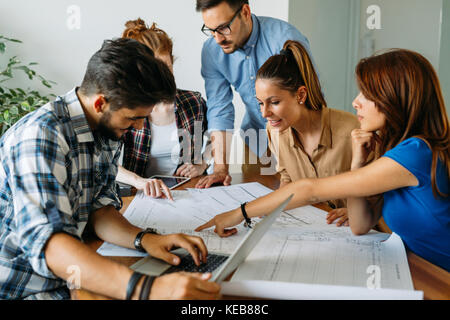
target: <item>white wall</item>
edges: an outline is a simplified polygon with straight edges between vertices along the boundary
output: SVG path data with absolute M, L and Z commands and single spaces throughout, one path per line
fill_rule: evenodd
M 416 51 L 424 55 L 434 66 L 437 70 L 439 66 L 440 34 L 440 17 L 443 0 L 361 0 L 361 36 L 371 33 L 375 42 L 375 51 L 390 48 L 402 48 Z M 365 12 L 370 5 L 378 5 L 381 10 L 381 29 L 370 32 L 367 27 L 367 19 L 369 15 Z
M 441 79 L 442 89 L 446 100 L 447 114 L 450 109 L 450 69 L 449 65 L 450 41 L 450 0 L 361 0 L 361 37 L 367 36 L 373 39 L 374 47 L 375 51 L 392 48 L 401 48 L 413 50 L 422 54 L 430 61 L 438 73 Z M 368 31 L 366 24 L 368 15 L 366 12 L 368 5 L 378 5 L 381 10 L 381 30 Z
M 177 0 L 160 1 L 154 0 L 145 0 L 112 1 L 100 0 L 91 1 L 85 0 L 41 0 L 37 1 L 21 0 L 0 0 L 0 34 L 22 40 L 24 45 L 10 45 L 7 56 L 18 55 L 24 61 L 37 61 L 40 65 L 35 68 L 46 77 L 59 83 L 52 91 L 58 94 L 64 93 L 81 82 L 88 61 L 94 52 L 100 48 L 103 40 L 121 36 L 126 21 L 140 17 L 150 24 L 154 21 L 172 37 L 174 42 L 174 54 L 177 58 L 174 68 L 175 76 L 178 86 L 182 88 L 197 90 L 204 93 L 204 85 L 200 73 L 200 56 L 202 44 L 206 38 L 200 31 L 202 24 L 201 15 L 195 11 L 195 1 Z M 288 10 L 288 0 L 274 2 L 270 0 L 258 0 L 251 3 L 252 11 L 259 15 L 269 15 L 287 20 Z M 70 5 L 77 5 L 81 10 L 81 29 L 70 31 L 66 25 L 69 15 L 66 11 Z
M 289 21 L 309 38 L 312 51 L 318 67 L 321 81 L 325 95 L 330 107 L 352 111 L 351 102 L 351 93 L 355 91 L 354 80 L 354 69 L 359 59 L 371 53 L 364 49 L 371 40 L 374 45 L 374 51 L 390 48 L 404 48 L 418 51 L 428 58 L 437 70 L 441 61 L 446 58 L 440 57 L 441 27 L 440 18 L 443 1 L 450 2 L 449 0 L 307 0 L 290 0 Z M 366 11 L 370 5 L 378 5 L 381 10 L 381 30 L 368 30 L 367 21 L 370 15 Z M 350 25 L 355 18 L 358 19 L 354 26 Z M 358 7 L 361 12 L 353 12 Z M 348 58 L 356 54 L 356 59 Z M 356 44 L 357 53 L 353 51 Z M 443 90 L 450 91 L 450 87 Z
M 323 92 L 329 107 L 354 112 L 351 103 L 355 97 L 356 89 L 353 78 L 353 71 L 358 61 L 357 52 L 359 29 L 359 11 L 358 0 L 290 0 L 289 21 L 295 26 L 309 39 L 312 53 L 318 70 Z M 354 29 L 356 25 L 356 34 Z
M 441 43 L 439 71 L 439 75 L 441 83 L 442 88 L 446 102 L 447 115 L 450 115 L 450 1 L 447 0 L 443 2 L 442 16 L 441 37 Z
M 6 56 L 0 56 L 0 62 L 13 55 L 17 55 L 25 62 L 37 61 L 39 65 L 35 69 L 48 79 L 58 82 L 50 91 L 56 94 L 63 94 L 81 83 L 88 60 L 101 46 L 103 40 L 121 36 L 126 21 L 140 17 L 150 24 L 154 21 L 173 38 L 175 60 L 174 71 L 178 87 L 199 91 L 205 96 L 204 84 L 200 74 L 201 61 L 200 57 L 202 45 L 206 38 L 200 30 L 202 25 L 201 14 L 195 11 L 195 0 L 169 0 L 165 1 L 149 0 L 108 1 L 104 0 L 41 0 L 37 1 L 23 0 L 0 0 L 0 34 L 24 41 L 23 45 L 10 45 Z M 260 15 L 267 15 L 288 21 L 289 0 L 254 0 L 250 2 L 253 13 Z M 81 10 L 81 30 L 68 30 L 67 23 L 69 16 L 67 9 L 72 5 L 77 5 Z M 244 114 L 244 108 L 239 97 L 235 94 L 236 108 L 236 128 L 239 128 Z M 24 78 L 9 84 L 9 86 L 21 86 Z M 37 88 L 44 92 L 49 92 L 46 88 L 37 84 Z M 237 165 L 233 170 L 239 170 Z
M 202 24 L 200 15 L 195 12 L 195 2 L 179 0 L 163 1 L 150 0 L 144 1 L 133 0 L 125 1 L 114 1 L 98 0 L 94 1 L 80 0 L 49 0 L 31 1 L 23 0 L 11 1 L 1 0 L 2 4 L 1 12 L 0 29 L 3 34 L 23 40 L 24 44 L 17 53 L 26 61 L 37 61 L 41 64 L 38 69 L 47 77 L 58 82 L 53 92 L 63 93 L 81 82 L 88 61 L 94 52 L 100 48 L 103 40 L 121 36 L 126 20 L 142 17 L 149 25 L 154 21 L 172 37 L 175 45 L 174 54 L 178 57 L 175 67 L 175 74 L 179 86 L 197 90 L 201 90 L 203 86 L 200 75 L 200 49 L 204 39 L 200 30 Z M 78 5 L 81 10 L 81 29 L 70 31 L 66 25 L 69 15 L 66 11 L 70 5 Z

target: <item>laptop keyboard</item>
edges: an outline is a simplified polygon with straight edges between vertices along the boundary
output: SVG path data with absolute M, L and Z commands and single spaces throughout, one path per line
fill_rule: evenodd
M 207 263 L 202 264 L 199 266 L 196 265 L 191 255 L 186 255 L 182 257 L 179 265 L 175 266 L 171 266 L 170 268 L 163 272 L 163 275 L 182 271 L 186 272 L 203 273 L 213 272 L 216 269 L 224 262 L 227 260 L 228 256 L 213 254 L 208 254 L 207 259 Z

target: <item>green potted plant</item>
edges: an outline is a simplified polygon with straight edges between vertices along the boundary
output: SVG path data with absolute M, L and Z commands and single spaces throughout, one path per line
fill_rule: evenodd
M 10 88 L 5 86 L 7 81 L 14 79 L 15 71 L 18 70 L 25 73 L 28 80 L 32 81 L 36 78 L 46 87 L 51 88 L 55 82 L 46 79 L 31 68 L 37 64 L 35 61 L 27 64 L 21 62 L 16 55 L 7 60 L 7 65 L 0 64 L 0 136 L 4 134 L 10 127 L 22 117 L 28 113 L 49 102 L 52 97 L 56 97 L 53 94 L 45 95 L 29 87 L 25 88 Z M 0 54 L 5 55 L 7 43 L 22 43 L 20 40 L 8 38 L 0 35 Z

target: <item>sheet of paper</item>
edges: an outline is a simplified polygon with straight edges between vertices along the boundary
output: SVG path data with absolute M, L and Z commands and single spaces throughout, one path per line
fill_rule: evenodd
M 300 300 L 399 300 L 423 300 L 423 291 L 418 291 L 387 289 L 369 289 L 360 287 L 321 285 L 316 285 L 296 283 L 250 280 L 241 280 L 243 281 L 222 282 L 222 294 L 231 296 L 252 297 L 260 299 Z
M 273 191 L 258 183 L 248 183 L 250 184 L 235 185 L 227 187 L 221 187 L 206 189 L 190 189 L 186 191 L 173 191 L 174 201 L 163 199 L 154 199 L 146 196 L 141 191 L 136 195 L 124 214 L 125 218 L 131 223 L 141 228 L 156 228 L 161 234 L 183 233 L 202 237 L 210 252 L 231 254 L 244 237 L 246 230 L 242 225 L 237 226 L 238 232 L 235 236 L 228 238 L 220 238 L 211 229 L 197 233 L 192 230 L 207 222 L 216 215 L 239 207 L 241 203 L 251 201 Z M 96 252 L 105 256 L 143 256 L 137 250 L 125 249 L 105 242 Z
M 367 287 L 369 282 L 373 287 L 406 290 L 413 290 L 413 286 L 402 240 L 395 233 L 385 241 L 380 241 L 387 235 L 377 233 L 360 237 L 349 234 L 345 237 L 346 229 L 333 227 L 328 234 L 324 229 L 306 229 L 295 234 L 288 234 L 284 236 L 272 233 L 265 236 L 234 274 L 232 281 L 257 280 L 311 284 L 362 287 Z

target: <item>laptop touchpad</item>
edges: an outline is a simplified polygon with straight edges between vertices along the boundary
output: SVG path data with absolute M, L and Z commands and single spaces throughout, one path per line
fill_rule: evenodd
M 131 269 L 141 273 L 154 276 L 158 276 L 171 267 L 171 265 L 159 259 L 149 256 L 144 258 L 143 258 L 134 264 L 130 267 Z M 188 254 L 187 250 L 182 249 L 178 249 L 171 252 L 181 257 Z

